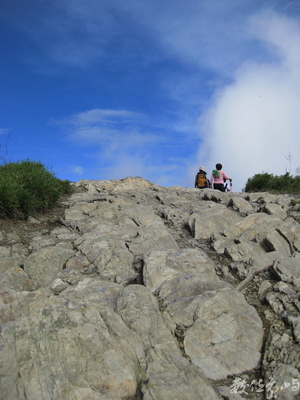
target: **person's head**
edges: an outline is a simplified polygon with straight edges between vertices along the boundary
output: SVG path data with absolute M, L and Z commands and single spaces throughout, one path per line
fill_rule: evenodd
M 200 171 L 206 172 L 204 167 L 200 167 L 199 170 Z
M 216 169 L 219 170 L 223 169 L 222 168 L 222 164 L 218 163 L 216 165 Z

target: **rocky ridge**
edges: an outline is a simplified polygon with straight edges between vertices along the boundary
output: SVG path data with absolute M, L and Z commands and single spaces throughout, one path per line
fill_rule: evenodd
M 178 187 L 162 187 L 143 179 L 130 177 L 122 180 L 98 181 L 81 180 L 73 185 L 77 191 L 62 203 L 60 211 L 44 225 L 41 218 L 31 219 L 22 227 L 1 225 L 0 242 L 0 400 L 70 399 L 79 400 L 150 400 L 268 399 L 291 400 L 300 398 L 300 206 L 291 196 L 262 193 L 223 193 L 208 189 L 202 190 Z

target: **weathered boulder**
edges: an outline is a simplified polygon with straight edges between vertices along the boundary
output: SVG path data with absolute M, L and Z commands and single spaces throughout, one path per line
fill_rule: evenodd
M 187 399 L 218 399 L 216 392 L 212 389 L 205 377 L 201 369 L 194 368 L 187 360 L 183 358 L 179 348 L 177 342 L 164 322 L 160 314 L 157 301 L 148 289 L 140 285 L 131 285 L 126 288 L 118 299 L 117 306 L 117 311 L 120 315 L 125 323 L 133 332 L 137 333 L 141 341 L 146 355 L 147 367 L 146 375 L 141 389 L 146 399 L 167 399 L 171 396 L 179 399 L 180 393 L 185 390 L 189 393 L 185 395 Z
M 134 257 L 127 247 L 124 240 L 115 232 L 111 232 L 104 233 L 93 230 L 93 231 L 85 233 L 82 237 L 75 242 L 77 248 L 94 267 L 103 279 L 106 279 L 119 282 L 134 274 L 133 263 Z
M 229 209 L 225 205 L 217 204 L 213 202 L 205 208 L 205 211 L 198 211 L 192 214 L 189 220 L 189 224 L 192 231 L 194 235 L 195 239 L 206 239 L 210 238 L 213 233 L 218 232 L 223 232 L 228 226 L 235 225 L 237 222 L 242 220 L 241 216 L 235 212 Z
M 158 251 L 150 253 L 145 259 L 144 276 L 144 281 L 147 287 L 157 294 L 175 324 L 182 325 L 187 327 L 193 324 L 195 312 L 198 306 L 198 303 L 207 292 L 212 293 L 216 291 L 230 287 L 228 283 L 220 280 L 215 272 L 213 263 L 203 251 L 195 250 L 171 250 L 169 251 Z
M 278 278 L 285 282 L 293 283 L 295 286 L 300 288 L 299 284 L 300 272 L 300 255 L 298 252 L 295 257 L 285 257 L 281 259 L 275 261 L 273 267 L 275 273 Z
M 178 325 L 189 327 L 185 333 L 184 346 L 185 352 L 189 355 L 192 361 L 203 369 L 206 376 L 211 379 L 224 379 L 230 374 L 240 373 L 256 367 L 260 360 L 260 351 L 263 333 L 261 321 L 253 307 L 249 306 L 242 295 L 236 291 L 228 284 L 219 280 L 214 269 L 214 265 L 204 252 L 197 250 L 183 250 L 181 251 L 154 252 L 150 254 L 145 263 L 145 277 L 144 281 L 152 290 L 157 292 L 173 321 Z M 248 338 L 248 344 L 244 338 Z M 242 351 L 232 351 L 237 349 Z
M 36 289 L 37 289 L 38 283 L 36 283 L 30 279 L 28 275 L 23 269 L 18 266 L 12 266 L 11 268 L 7 269 L 4 273 L 0 274 L 0 287 L 8 288 L 13 289 L 17 291 L 32 291 Z
M 263 211 L 266 213 L 270 215 L 274 215 L 283 220 L 287 217 L 287 214 L 283 207 L 278 204 L 270 203 L 268 203 L 263 207 Z
M 251 204 L 245 199 L 242 197 L 232 196 L 229 202 L 228 203 L 229 206 L 240 213 L 245 216 L 254 212 L 255 212 L 255 210 Z
M 23 296 L 24 305 L 22 315 L 11 324 L 6 324 L 2 331 L 2 339 L 1 360 L 11 360 L 6 366 L 6 372 L 1 395 L 3 399 L 35 399 L 40 398 L 63 399 L 67 398 L 82 399 L 122 398 L 132 396 L 136 393 L 142 370 L 140 363 L 144 354 L 138 338 L 127 327 L 119 316 L 107 307 L 102 311 L 97 303 L 92 304 L 87 296 L 83 302 L 77 299 L 76 302 L 66 302 L 66 297 L 53 296 L 45 290 L 39 292 L 33 297 Z M 140 354 L 141 360 L 137 359 Z
M 33 283 L 38 286 L 46 286 L 55 278 L 56 274 L 60 272 L 64 267 L 66 262 L 70 257 L 74 255 L 73 247 L 71 243 L 65 243 L 59 244 L 59 243 L 54 246 L 50 246 L 42 248 L 32 253 L 25 259 L 24 266 L 24 270 Z
M 191 361 L 202 368 L 208 378 L 217 380 L 226 378 L 229 375 L 236 375 L 255 368 L 259 365 L 261 354 L 261 348 L 263 336 L 262 322 L 254 308 L 248 305 L 243 296 L 234 290 L 224 290 L 212 296 L 209 296 L 198 304 L 195 323 L 187 330 L 184 341 L 186 353 L 190 356 Z
M 157 248 L 162 250 L 165 249 L 174 249 L 178 248 L 176 242 L 172 236 L 161 221 L 157 221 L 139 229 L 138 230 L 136 237 L 127 240 L 126 243 L 130 251 L 135 255 L 141 255 L 146 254 L 153 249 Z
M 235 243 L 233 240 L 230 244 L 226 245 L 225 249 L 224 247 L 224 252 L 229 259 L 237 262 L 242 261 L 246 263 L 249 263 L 253 256 L 254 253 L 256 257 L 258 257 L 264 255 L 265 253 L 260 244 L 251 241 L 247 242 Z
M 272 229 L 276 229 L 282 221 L 278 218 L 262 213 L 257 213 L 255 214 L 251 214 L 240 220 L 235 223 L 229 224 L 224 230 L 224 234 L 226 237 L 235 239 L 241 241 L 239 242 L 257 240 L 261 241 L 265 236 Z
M 214 264 L 204 251 L 196 249 L 170 249 L 168 250 L 153 250 L 145 257 L 144 276 L 144 284 L 153 292 L 164 293 L 165 297 L 168 293 L 166 287 L 169 287 L 171 282 L 174 278 L 178 280 L 181 275 L 186 273 L 190 276 L 199 276 L 203 281 L 210 280 L 219 280 L 215 272 Z M 175 290 L 179 288 L 179 285 L 175 283 Z

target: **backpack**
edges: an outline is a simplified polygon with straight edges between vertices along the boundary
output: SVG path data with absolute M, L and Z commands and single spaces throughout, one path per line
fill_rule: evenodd
M 208 187 L 208 182 L 206 176 L 206 174 L 202 173 L 198 173 L 197 175 L 196 182 L 196 186 L 199 187 Z

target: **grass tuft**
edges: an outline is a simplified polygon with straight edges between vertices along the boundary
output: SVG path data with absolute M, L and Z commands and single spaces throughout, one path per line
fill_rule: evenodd
M 53 173 L 49 172 L 41 163 L 27 160 L 24 160 L 16 163 L 7 163 L 0 166 L 0 215 L 12 218 L 26 218 L 30 215 L 34 215 L 38 213 L 54 207 L 62 195 L 66 193 L 71 193 L 72 189 L 69 181 L 57 179 Z

